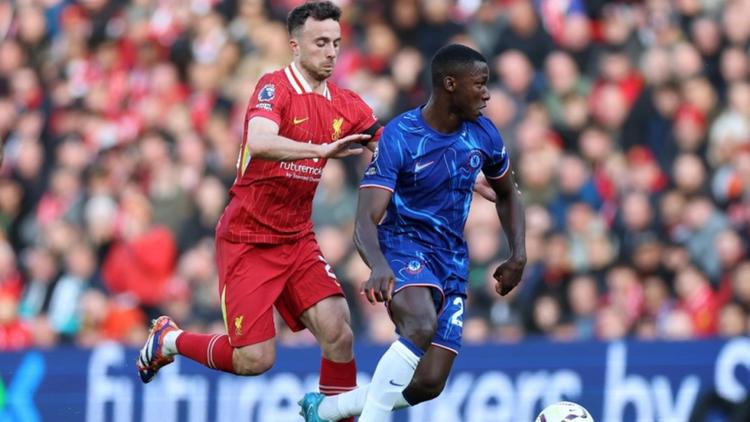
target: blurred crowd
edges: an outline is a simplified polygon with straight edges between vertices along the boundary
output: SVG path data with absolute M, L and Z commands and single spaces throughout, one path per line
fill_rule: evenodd
M 470 298 L 463 328 L 466 343 L 511 342 L 539 334 L 563 341 L 591 339 L 679 339 L 747 335 L 750 306 L 750 54 L 750 0 L 674 0 L 616 1 L 594 0 L 342 0 L 344 40 L 333 80 L 361 94 L 383 122 L 425 101 L 429 88 L 429 57 L 446 42 L 462 42 L 483 51 L 491 68 L 491 100 L 485 114 L 499 127 L 508 146 L 526 204 L 528 264 L 522 284 L 506 298 L 494 294 L 492 272 L 508 250 L 492 204 L 477 196 L 465 231 L 471 255 Z M 299 0 L 0 0 L 0 131 L 3 159 L 0 169 L 0 350 L 72 344 L 87 347 L 110 339 L 140 347 L 150 319 L 165 312 L 190 331 L 223 331 L 213 247 L 214 226 L 223 209 L 234 175 L 246 104 L 260 75 L 290 62 L 284 16 Z M 365 156 L 329 161 L 315 199 L 313 217 L 320 246 L 348 294 L 358 341 L 389 342 L 395 334 L 382 305 L 370 306 L 357 291 L 369 273 L 351 243 L 358 180 L 369 158 Z M 279 322 L 279 341 L 284 344 L 311 344 L 310 334 L 293 334 Z

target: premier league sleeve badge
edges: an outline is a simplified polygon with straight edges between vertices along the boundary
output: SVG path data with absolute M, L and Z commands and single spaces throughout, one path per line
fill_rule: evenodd
M 275 95 L 275 84 L 265 84 L 260 90 L 258 94 L 257 98 L 259 102 L 268 102 L 274 99 Z

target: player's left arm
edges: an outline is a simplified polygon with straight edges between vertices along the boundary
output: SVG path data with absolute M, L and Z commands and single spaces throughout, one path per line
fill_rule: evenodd
M 510 292 L 520 281 L 526 264 L 525 229 L 525 217 L 520 190 L 514 179 L 514 174 L 508 162 L 508 168 L 499 178 L 487 177 L 486 181 L 496 197 L 495 204 L 496 211 L 508 239 L 511 255 L 497 267 L 493 276 L 497 280 L 496 291 L 503 296 Z

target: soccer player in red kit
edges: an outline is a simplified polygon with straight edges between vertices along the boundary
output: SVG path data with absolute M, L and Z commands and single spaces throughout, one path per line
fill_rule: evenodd
M 216 249 L 219 285 L 226 334 L 207 335 L 182 332 L 167 315 L 156 319 L 137 361 L 137 368 L 143 382 L 149 382 L 161 367 L 172 362 L 177 353 L 212 368 L 240 375 L 258 375 L 270 369 L 275 359 L 273 306 L 293 331 L 309 329 L 321 345 L 320 392 L 336 395 L 356 387 L 356 369 L 353 357 L 349 310 L 333 271 L 322 255 L 315 239 L 311 218 L 312 199 L 327 159 L 360 153 L 362 148 L 350 148 L 353 144 L 373 147 L 382 130 L 372 111 L 359 96 L 327 81 L 333 70 L 339 49 L 341 34 L 339 22 L 340 9 L 328 1 L 303 4 L 291 11 L 287 20 L 294 60 L 289 66 L 263 76 L 257 85 L 245 116 L 245 132 L 239 156 L 237 176 L 231 191 L 230 200 L 216 228 Z

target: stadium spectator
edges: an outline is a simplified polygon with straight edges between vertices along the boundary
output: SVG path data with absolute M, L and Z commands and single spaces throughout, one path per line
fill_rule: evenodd
M 152 205 L 144 194 L 134 187 L 129 187 L 122 195 L 122 204 L 119 233 L 112 244 L 102 264 L 102 273 L 106 286 L 112 293 L 132 295 L 138 302 L 146 307 L 157 307 L 162 304 L 167 284 L 174 270 L 177 251 L 175 239 L 167 228 L 153 223 Z M 153 309 L 148 315 L 153 316 Z
M 596 280 L 592 277 L 586 274 L 582 274 L 572 279 L 568 289 L 566 298 L 569 311 L 569 323 L 574 327 L 574 339 L 585 340 L 594 338 L 595 332 L 596 316 L 596 312 L 599 306 L 599 294 Z
M 21 350 L 34 346 L 34 342 L 32 328 L 25 322 L 19 318 L 17 299 L 11 293 L 1 292 L 0 295 L 0 351 Z

